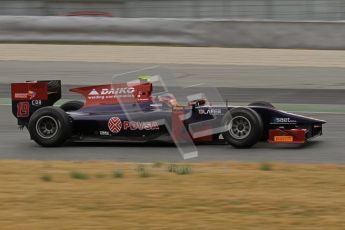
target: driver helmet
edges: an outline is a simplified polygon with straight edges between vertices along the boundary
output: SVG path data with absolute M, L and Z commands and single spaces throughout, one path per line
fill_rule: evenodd
M 138 80 L 141 82 L 139 83 L 144 83 L 152 81 L 151 80 L 151 76 L 149 75 L 142 75 L 138 77 Z
M 177 106 L 177 103 L 176 98 L 173 94 L 169 93 L 165 93 L 157 96 L 158 102 L 163 104 L 164 105 L 168 105 L 169 107 L 173 107 Z
M 206 98 L 203 98 L 195 100 L 189 102 L 188 105 L 190 106 L 194 106 L 192 105 L 197 106 L 204 106 L 208 104 L 208 102 Z

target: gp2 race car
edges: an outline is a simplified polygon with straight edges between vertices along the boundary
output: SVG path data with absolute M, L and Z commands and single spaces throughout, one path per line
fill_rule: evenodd
M 12 111 L 18 121 L 18 125 L 29 130 L 31 138 L 40 145 L 46 147 L 59 146 L 68 141 L 135 141 L 172 140 L 176 143 L 191 138 L 192 142 L 211 143 L 220 142 L 229 144 L 237 148 L 248 148 L 260 141 L 268 141 L 268 143 L 289 143 L 302 144 L 311 138 L 322 135 L 322 126 L 325 121 L 278 110 L 268 102 L 255 102 L 243 107 L 226 105 L 214 106 L 208 103 L 206 98 L 198 98 L 189 102 L 184 106 L 177 105 L 174 95 L 167 93 L 153 97 L 153 84 L 149 82 L 112 84 L 74 88 L 70 91 L 82 94 L 85 98 L 85 102 L 77 101 L 70 101 L 59 107 L 53 106 L 61 97 L 61 81 L 57 80 L 17 83 L 11 84 L 12 100 Z

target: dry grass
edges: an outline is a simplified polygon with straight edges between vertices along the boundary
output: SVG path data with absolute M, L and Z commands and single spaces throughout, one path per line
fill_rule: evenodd
M 151 177 L 138 177 L 137 164 L 108 162 L 44 162 L 22 161 L 0 161 L 0 223 L 1 229 L 153 229 L 302 229 L 345 229 L 345 166 L 329 165 L 301 165 L 273 164 L 274 171 L 262 171 L 259 164 L 251 164 L 220 162 L 201 164 L 190 164 L 193 173 L 183 176 L 173 173 L 169 173 L 166 167 L 150 168 Z M 105 177 L 91 177 L 87 180 L 75 180 L 69 176 L 72 171 L 80 171 L 90 175 L 101 174 Z M 111 177 L 115 168 L 121 168 L 126 176 L 118 180 Z M 48 183 L 41 180 L 41 175 L 49 175 L 54 179 Z

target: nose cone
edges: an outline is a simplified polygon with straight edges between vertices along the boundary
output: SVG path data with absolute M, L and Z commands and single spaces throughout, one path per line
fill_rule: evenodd
M 324 120 L 318 119 L 311 117 L 299 115 L 295 115 L 296 117 L 297 118 L 302 119 L 308 122 L 313 123 L 317 123 L 324 124 L 327 122 Z

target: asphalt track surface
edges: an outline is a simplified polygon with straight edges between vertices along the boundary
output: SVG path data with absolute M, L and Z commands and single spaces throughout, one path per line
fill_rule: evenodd
M 334 89 L 345 90 L 345 68 L 333 67 L 301 67 L 267 66 L 219 65 L 171 64 L 163 64 L 157 67 L 162 69 L 161 75 L 165 74 L 165 71 L 169 71 L 174 74 L 178 82 L 183 86 L 190 86 L 201 83 L 218 87 L 245 88 L 300 89 Z M 7 83 L 15 81 L 36 80 L 53 79 L 61 79 L 64 85 L 83 85 L 103 84 L 111 82 L 113 75 L 123 73 L 148 67 L 156 66 L 156 64 L 116 63 L 74 62 L 59 62 L 27 61 L 0 61 L 0 83 Z
M 21 131 L 17 128 L 15 119 L 11 113 L 11 107 L 7 105 L 0 105 L 0 159 L 54 160 L 109 160 L 139 162 L 168 161 L 182 161 L 181 155 L 173 145 L 161 143 L 147 144 L 105 143 L 100 144 L 94 143 L 84 143 L 68 144 L 59 148 L 42 148 L 30 140 L 26 130 Z M 199 157 L 187 161 L 193 162 L 234 160 L 243 161 L 273 161 L 305 163 L 345 163 L 345 114 L 339 113 L 317 113 L 308 115 L 328 121 L 324 128 L 324 136 L 314 139 L 308 144 L 301 146 L 293 146 L 269 145 L 261 142 L 251 149 L 235 149 L 227 145 L 197 145 Z M 252 76 L 248 81 L 249 87 L 245 87 L 245 80 L 237 81 L 236 85 L 226 85 L 220 89 L 223 95 L 229 96 L 234 101 L 250 101 L 254 99 L 266 99 L 278 103 L 303 103 L 332 104 L 345 104 L 345 94 L 341 85 L 335 89 L 329 89 L 323 85 L 314 85 L 308 89 L 292 89 L 287 85 L 286 89 L 279 89 L 282 85 L 268 83 L 264 85 L 258 80 L 260 86 L 255 88 L 253 84 L 255 78 L 271 72 L 272 78 L 278 73 L 278 77 L 287 77 L 292 74 L 303 73 L 304 77 L 315 77 L 320 70 L 312 67 L 285 67 L 278 72 L 269 67 L 261 67 L 252 72 L 252 67 L 236 67 L 232 68 L 215 66 L 209 66 L 214 73 L 214 79 L 220 79 L 225 82 L 226 76 L 234 74 L 238 71 L 247 76 Z M 101 63 L 91 65 L 79 63 L 49 63 L 48 67 L 45 63 L 24 62 L 0 62 L 0 98 L 9 97 L 9 82 L 33 79 L 61 79 L 67 84 L 63 91 L 67 92 L 67 88 L 75 85 L 96 84 L 100 83 L 114 73 L 114 68 L 123 71 L 130 69 L 143 67 L 142 65 L 128 64 L 117 64 L 111 67 Z M 190 84 L 197 74 L 201 74 L 201 78 L 206 80 L 211 78 L 210 72 L 202 72 L 198 66 L 188 65 L 170 65 L 171 71 L 176 71 L 178 76 L 186 76 Z M 328 72 L 331 77 L 338 79 L 337 83 L 342 80 L 341 76 L 345 76 L 345 70 L 340 68 L 329 68 L 321 70 Z M 95 74 L 96 72 L 104 73 L 98 79 Z M 67 94 L 66 98 L 74 98 L 74 96 Z M 336 85 L 331 80 L 328 85 Z M 48 74 L 49 69 L 55 73 Z
M 224 100 L 227 99 L 231 102 L 249 102 L 261 100 L 277 103 L 322 104 L 345 104 L 345 68 L 325 67 L 285 67 L 253 66 L 205 65 L 181 64 L 161 65 L 163 73 L 167 70 L 174 74 L 180 86 L 186 87 L 198 85 L 198 87 L 208 86 L 217 87 Z M 0 61 L 0 98 L 8 98 L 10 90 L 9 82 L 22 82 L 28 80 L 38 80 L 61 79 L 63 87 L 63 98 L 68 99 L 80 99 L 77 94 L 67 91 L 75 86 L 87 85 L 104 84 L 112 82 L 113 75 L 144 68 L 155 64 L 111 63 L 67 62 L 41 62 L 19 61 Z
M 283 89 L 261 88 L 244 88 L 222 87 L 217 87 L 216 89 L 219 93 L 224 102 L 226 99 L 230 102 L 239 103 L 243 102 L 244 103 L 256 101 L 267 101 L 273 103 L 282 103 L 315 104 L 328 104 L 345 105 L 345 95 L 344 97 L 345 90 L 319 89 Z M 69 89 L 82 86 L 80 85 L 62 85 L 62 91 L 63 99 L 68 99 L 81 100 L 84 98 L 80 95 L 69 91 Z M 9 84 L 0 84 L 0 98 L 10 98 L 10 88 Z M 208 89 L 204 87 L 198 87 L 196 90 L 199 92 L 207 92 Z M 175 92 L 174 87 L 172 87 L 170 92 Z M 182 89 L 180 90 L 185 90 L 187 94 L 189 89 Z
M 170 161 L 175 162 L 183 160 L 178 150 L 173 145 L 164 143 L 139 144 L 123 143 L 78 143 L 68 144 L 62 147 L 56 148 L 43 148 L 31 141 L 27 130 L 19 130 L 16 125 L 16 121 L 12 115 L 10 106 L 0 106 L 1 127 L 0 136 L 0 159 L 52 160 L 109 160 L 139 162 Z M 345 144 L 343 120 L 344 122 L 344 114 L 312 114 L 314 117 L 324 119 L 328 121 L 324 129 L 324 135 L 318 138 L 314 139 L 306 145 L 286 146 L 277 145 L 273 146 L 265 143 L 260 143 L 250 149 L 235 149 L 228 145 L 197 145 L 199 157 L 189 160 L 191 162 L 214 161 L 234 160 L 237 161 L 275 161 L 305 163 L 345 163 L 344 142 Z

